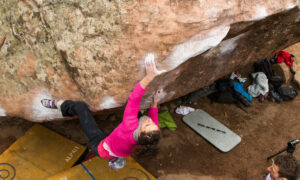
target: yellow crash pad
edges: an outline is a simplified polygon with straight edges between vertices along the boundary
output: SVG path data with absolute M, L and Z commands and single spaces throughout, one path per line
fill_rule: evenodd
M 10 179 L 19 180 L 41 180 L 56 174 L 73 166 L 74 164 L 84 152 L 86 149 L 86 147 L 72 141 L 40 125 L 36 125 L 26 132 L 24 136 L 19 139 L 14 143 L 4 152 L 0 156 L 0 178 L 6 180 L 12 180 Z
M 150 180 L 155 180 L 157 179 L 153 176 L 142 167 L 131 157 L 124 158 L 126 159 L 126 166 L 123 168 L 116 171 L 115 170 L 111 170 L 108 166 L 108 160 L 102 159 L 98 157 L 94 157 L 94 158 L 88 160 L 83 163 L 84 167 L 80 164 L 70 169 L 60 173 L 47 179 L 48 180 L 92 180 L 93 178 L 97 180 L 123 180 L 127 179 Z M 87 171 L 88 169 L 89 173 Z

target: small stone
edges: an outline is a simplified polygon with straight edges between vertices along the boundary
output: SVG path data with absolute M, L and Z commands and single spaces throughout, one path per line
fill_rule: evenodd
M 262 121 L 263 125 L 267 125 L 267 122 L 266 121 Z
M 228 116 L 226 112 L 224 112 L 224 117 L 227 118 L 228 118 Z
M 164 175 L 165 174 L 164 170 L 157 170 L 157 173 L 161 175 Z

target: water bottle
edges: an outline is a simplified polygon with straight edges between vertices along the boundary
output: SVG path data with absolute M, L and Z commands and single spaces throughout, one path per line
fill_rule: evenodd
M 126 163 L 125 159 L 119 157 L 115 157 L 117 158 L 110 159 L 108 163 L 109 168 L 115 170 L 117 170 L 123 168 L 126 164 Z

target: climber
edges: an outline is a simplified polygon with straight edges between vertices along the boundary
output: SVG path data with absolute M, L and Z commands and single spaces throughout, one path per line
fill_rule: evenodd
M 274 161 L 272 158 L 272 165 L 267 168 L 267 169 L 269 173 L 262 179 L 265 180 L 297 180 L 300 175 L 300 166 L 299 162 L 294 156 L 290 154 L 285 154 L 287 155 L 281 155 L 276 157 Z
M 98 126 L 90 111 L 85 103 L 80 101 L 63 100 L 53 99 L 42 99 L 41 102 L 45 108 L 60 109 L 64 117 L 65 116 L 78 116 L 84 132 L 88 139 L 89 144 L 94 152 L 102 158 L 106 159 L 123 158 L 131 155 L 135 146 L 138 145 L 149 147 L 156 144 L 160 137 L 160 129 L 158 125 L 158 115 L 157 102 L 162 93 L 162 90 L 158 90 L 153 97 L 153 101 L 148 113 L 148 116 L 137 117 L 139 112 L 140 102 L 145 92 L 147 87 L 153 79 L 165 71 L 157 71 L 153 54 L 148 54 L 145 59 L 146 75 L 140 82 L 136 84 L 133 90 L 130 94 L 124 113 L 123 120 L 114 130 L 111 134 L 107 136 L 103 132 Z

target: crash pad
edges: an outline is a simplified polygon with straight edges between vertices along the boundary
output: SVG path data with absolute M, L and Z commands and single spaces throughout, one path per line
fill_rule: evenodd
M 69 168 L 73 166 L 75 162 L 79 159 L 86 149 L 86 147 L 72 141 L 42 126 L 37 124 L 27 131 L 24 136 L 20 138 L 15 142 L 4 152 L 0 156 L 0 178 L 6 180 L 14 179 L 15 180 L 35 180 L 35 179 L 39 180 L 44 179 L 57 173 Z
M 183 121 L 190 127 L 200 135 L 220 150 L 224 152 L 228 152 L 238 144 L 239 144 L 241 140 L 240 136 L 239 136 L 232 131 L 203 110 L 199 109 L 195 111 L 190 113 L 183 117 Z
M 108 165 L 108 160 L 99 158 L 100 157 L 95 157 L 93 158 L 88 160 L 70 169 L 60 173 L 47 179 L 48 180 L 70 180 L 68 179 L 77 180 L 87 179 L 106 180 L 123 180 L 127 179 L 150 180 L 154 180 L 157 179 L 153 176 L 136 162 L 132 157 L 127 157 L 125 158 L 126 162 L 126 166 L 123 168 L 116 171 L 109 168 Z

